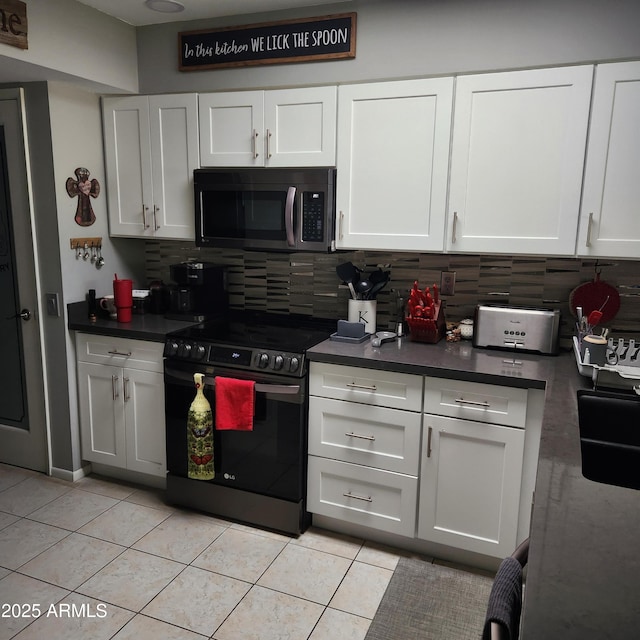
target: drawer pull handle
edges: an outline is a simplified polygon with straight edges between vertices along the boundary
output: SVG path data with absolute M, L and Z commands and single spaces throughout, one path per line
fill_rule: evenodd
M 466 400 L 462 398 L 458 398 L 454 400 L 456 403 L 469 405 L 483 407 L 488 408 L 491 406 L 489 402 L 483 401 L 480 402 L 476 401 Z
M 132 354 L 132 352 L 120 352 L 116 349 L 108 351 L 109 356 L 110 355 L 114 355 L 119 356 L 130 357 Z
M 347 383 L 346 386 L 350 388 L 366 390 L 375 392 L 378 388 L 374 385 L 361 385 L 357 384 L 354 382 L 350 383 Z
M 371 496 L 361 496 L 354 494 L 350 492 L 344 492 L 343 496 L 348 498 L 352 498 L 363 501 L 371 503 L 373 502 Z
M 427 453 L 427 458 L 431 458 L 432 446 L 432 428 L 430 425 L 428 428 Z
M 344 434 L 348 437 L 358 438 L 370 441 L 375 441 L 375 436 L 369 435 L 365 435 L 357 434 L 353 432 L 349 432 Z

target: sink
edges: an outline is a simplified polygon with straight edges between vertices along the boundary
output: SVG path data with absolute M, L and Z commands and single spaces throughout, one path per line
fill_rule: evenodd
M 634 395 L 595 390 L 591 391 L 581 390 L 578 394 L 578 408 L 583 477 L 601 483 L 636 489 L 640 489 L 640 398 Z

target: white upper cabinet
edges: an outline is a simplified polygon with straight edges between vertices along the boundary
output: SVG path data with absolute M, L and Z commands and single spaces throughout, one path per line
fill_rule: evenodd
M 194 240 L 193 172 L 198 166 L 197 94 L 168 95 L 103 98 L 103 119 L 110 232 L 112 236 L 141 237 Z
M 640 165 L 640 61 L 597 65 L 596 70 L 588 148 L 587 152 L 577 254 L 583 256 L 600 256 L 640 258 L 640 183 L 638 172 Z
M 336 86 L 280 90 L 224 92 L 200 95 L 200 154 L 202 166 L 223 167 L 269 166 L 274 167 L 335 166 L 336 126 Z
M 568 67 L 462 76 L 457 79 L 448 213 L 447 249 L 454 252 L 527 254 L 573 255 L 575 250 L 593 71 L 593 66 Z
M 340 86 L 338 101 L 337 200 L 337 248 L 424 251 L 439 251 L 443 250 L 453 88 L 453 77 Z

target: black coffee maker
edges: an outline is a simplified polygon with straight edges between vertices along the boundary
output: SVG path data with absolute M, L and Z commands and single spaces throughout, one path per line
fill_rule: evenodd
M 226 319 L 228 311 L 228 297 L 225 268 L 211 263 L 188 261 L 170 265 L 170 276 L 174 283 L 170 288 L 169 311 L 164 317 L 171 319 L 199 322 L 218 320 L 222 321 Z

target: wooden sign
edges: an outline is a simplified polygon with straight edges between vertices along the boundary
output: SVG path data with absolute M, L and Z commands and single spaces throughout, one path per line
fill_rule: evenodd
M 179 32 L 179 70 L 184 71 L 214 69 L 218 68 L 348 58 L 355 58 L 356 22 L 356 13 L 346 13 L 308 19 L 301 19 L 257 24 L 214 30 Z
M 18 0 L 0 0 L 0 42 L 23 49 L 28 49 L 27 8 L 25 2 Z

